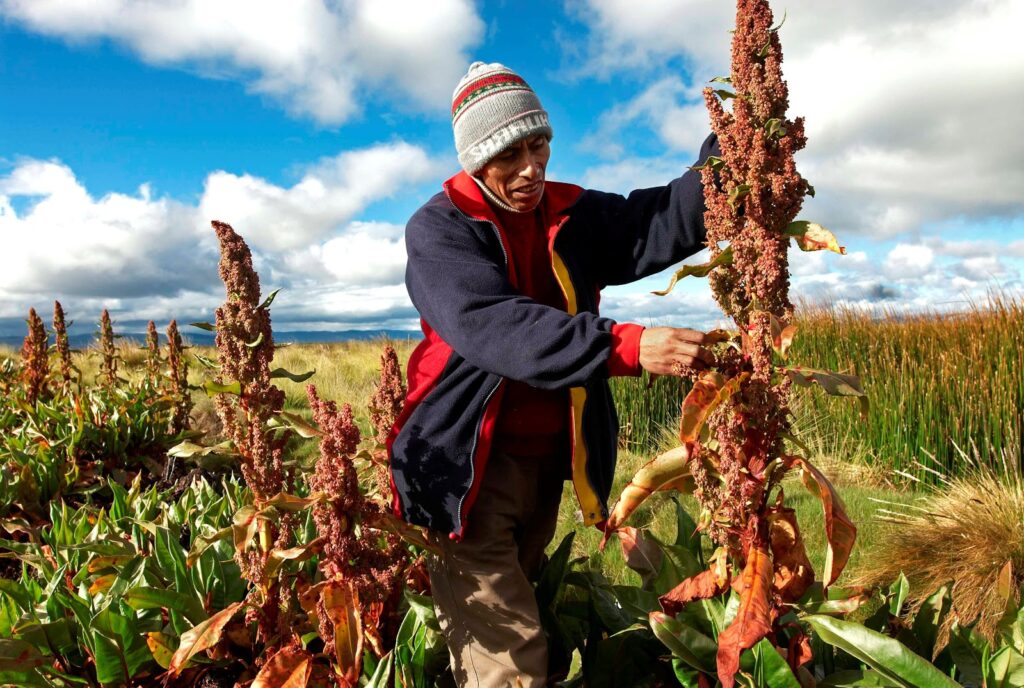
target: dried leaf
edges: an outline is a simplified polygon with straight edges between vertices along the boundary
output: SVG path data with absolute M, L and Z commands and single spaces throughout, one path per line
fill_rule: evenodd
M 797 602 L 814 582 L 814 572 L 801 535 L 794 510 L 790 508 L 784 508 L 768 513 L 769 532 L 774 569 L 773 591 L 785 602 Z
M 243 602 L 235 602 L 196 626 L 182 634 L 178 648 L 171 659 L 168 668 L 171 677 L 176 677 L 193 656 L 214 646 L 220 639 L 224 628 L 239 608 L 243 606 Z
M 148 632 L 146 635 L 146 641 L 155 661 L 164 669 L 168 669 L 174 653 L 172 646 L 173 638 L 161 632 Z
M 847 514 L 841 499 L 827 477 L 803 457 L 786 457 L 790 461 L 801 466 L 803 484 L 821 500 L 824 512 L 827 547 L 825 563 L 824 580 L 826 587 L 832 585 L 845 567 L 855 542 L 857 529 Z
M 683 445 L 660 455 L 640 468 L 623 490 L 606 523 L 605 539 L 622 525 L 639 505 L 653 493 L 669 483 L 688 487 L 692 490 L 689 462 L 691 455 L 691 447 Z
M 771 632 L 771 610 L 769 597 L 772 578 L 772 563 L 770 555 L 763 547 L 752 546 L 748 551 L 746 565 L 740 579 L 741 593 L 739 607 L 732 623 L 718 635 L 719 646 L 717 656 L 718 674 L 723 688 L 733 688 L 735 675 L 739 668 L 740 653 L 752 647 Z
M 810 251 L 829 250 L 845 256 L 847 250 L 838 244 L 836 237 L 828 230 L 819 224 L 806 221 L 794 221 L 784 231 L 785 235 L 793 237 L 801 250 L 806 252 Z
M 262 668 L 253 681 L 250 688 L 306 688 L 313 668 L 311 653 L 295 647 L 286 647 L 271 658 Z
M 323 589 L 321 596 L 323 606 L 334 629 L 335 643 L 334 651 L 337 664 L 336 668 L 349 682 L 353 682 L 360 676 L 363 639 L 358 596 L 347 582 L 333 579 Z
M 702 278 L 707 276 L 714 268 L 724 265 L 732 264 L 733 258 L 732 246 L 728 246 L 718 256 L 706 263 L 694 265 L 685 265 L 673 274 L 667 287 L 663 290 L 652 291 L 651 293 L 660 296 L 664 296 L 671 292 L 678 281 L 689 276 L 693 276 Z
M 682 403 L 680 427 L 680 442 L 685 445 L 696 441 L 707 418 L 717 407 L 735 394 L 745 380 L 749 377 L 749 373 L 742 373 L 728 380 L 717 371 L 705 371 L 698 379 Z
M 796 324 L 787 324 L 777 318 L 774 314 L 770 314 L 770 328 L 773 348 L 781 357 L 786 357 L 788 350 L 791 345 L 797 329 Z
M 283 492 L 280 492 L 272 497 L 263 504 L 264 508 L 274 508 L 280 511 L 289 512 L 293 513 L 305 510 L 311 506 L 326 499 L 325 495 L 321 493 L 315 493 L 305 498 Z
M 861 419 L 866 420 L 869 409 L 869 400 L 861 384 L 860 379 L 856 376 L 830 371 L 795 366 L 782 369 L 798 386 L 809 387 L 815 382 L 828 394 L 838 396 L 851 396 L 858 397 L 860 404 Z

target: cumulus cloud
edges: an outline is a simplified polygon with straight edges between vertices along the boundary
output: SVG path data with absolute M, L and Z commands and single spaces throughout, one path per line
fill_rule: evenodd
M 149 188 L 143 185 L 135 195 L 111 193 L 98 198 L 91 196 L 69 167 L 57 161 L 22 160 L 0 182 L 0 236 L 5 249 L 0 256 L 0 274 L 4 274 L 6 292 L 29 295 L 57 292 L 86 297 L 142 297 L 208 288 L 216 278 L 215 270 L 204 268 L 203 256 L 210 257 L 211 244 L 197 230 L 192 209 L 173 200 L 152 198 Z M 12 202 L 19 197 L 29 205 L 19 216 Z
M 432 179 L 440 175 L 440 164 L 429 157 L 423 149 L 404 142 L 397 142 L 339 154 L 309 167 L 300 181 L 291 187 L 285 188 L 248 174 L 238 175 L 222 170 L 208 175 L 200 207 L 200 214 L 205 219 L 221 219 L 245 228 L 247 239 L 262 250 L 279 251 L 304 247 L 321 238 L 329 231 L 349 221 L 372 202 L 391 197 L 400 189 Z
M 218 171 L 207 176 L 204 194 L 196 206 L 156 196 L 146 184 L 133 194 L 111 193 L 96 198 L 67 165 L 57 161 L 22 159 L 0 178 L 0 272 L 6 277 L 0 289 L 0 329 L 18 328 L 29 305 L 47 312 L 52 298 L 59 298 L 81 326 L 106 306 L 123 322 L 142 322 L 150 318 L 206 319 L 223 295 L 216 269 L 219 253 L 208 220 L 222 219 L 231 223 L 248 241 L 265 290 L 284 286 L 286 291 L 275 304 L 275 322 L 314 323 L 323 329 L 407 325 L 413 313 L 403 285 L 405 254 L 402 225 L 356 219 L 374 203 L 439 175 L 440 166 L 422 150 L 401 141 L 343 153 L 307 166 L 299 183 L 287 188 L 259 178 Z
M 394 104 L 410 103 L 423 108 L 443 108 L 468 61 L 467 51 L 481 41 L 486 29 L 471 0 L 433 0 L 427 3 L 404 0 L 295 0 L 287 3 L 238 0 L 158 0 L 142 3 L 129 0 L 0 0 L 0 14 L 30 30 L 76 42 L 106 38 L 125 46 L 151 64 L 189 68 L 211 76 L 243 79 L 252 92 L 272 97 L 295 115 L 309 116 L 323 124 L 338 125 L 358 113 L 364 99 L 382 97 Z
M 1008 218 L 1024 214 L 1024 139 L 1018 135 L 1019 113 L 1024 110 L 1024 53 L 1018 49 L 1017 28 L 1024 23 L 1024 5 L 1013 0 L 916 0 L 894 4 L 877 0 L 836 5 L 823 20 L 819 5 L 808 0 L 793 0 L 781 32 L 793 114 L 806 116 L 809 148 L 800 155 L 800 168 L 820 193 L 805 208 L 834 229 L 879 238 L 895 237 L 925 224 L 959 216 Z M 715 0 L 655 0 L 640 4 L 618 0 L 569 2 L 578 19 L 589 26 L 580 72 L 602 76 L 625 71 L 642 75 L 661 74 L 629 101 L 616 105 L 600 119 L 595 139 L 623 138 L 628 125 L 643 124 L 674 151 L 691 151 L 704 130 L 692 131 L 700 122 L 693 108 L 702 109 L 694 91 L 712 76 L 728 72 L 728 30 L 733 23 L 730 6 Z M 664 75 L 673 58 L 682 58 L 693 82 Z

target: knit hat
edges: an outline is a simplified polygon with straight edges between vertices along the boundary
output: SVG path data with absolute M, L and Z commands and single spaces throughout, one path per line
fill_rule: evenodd
M 525 138 L 541 133 L 551 137 L 552 132 L 547 113 L 542 107 L 536 94 L 522 78 L 510 69 L 497 63 L 474 62 L 453 93 L 452 120 L 456 147 L 460 164 L 467 173 L 473 175 L 498 153 Z

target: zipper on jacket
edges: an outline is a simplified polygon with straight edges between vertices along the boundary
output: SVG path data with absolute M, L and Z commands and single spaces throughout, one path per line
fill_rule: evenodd
M 489 393 L 485 399 L 480 417 L 478 421 L 474 437 L 474 442 L 470 456 L 471 480 L 469 488 L 459 501 L 457 514 L 458 518 L 455 531 L 450 534 L 451 539 L 458 541 L 462 539 L 466 517 L 463 511 L 465 501 L 473 489 L 476 478 L 476 454 L 481 430 L 491 399 L 505 379 L 499 376 L 499 381 Z M 502 252 L 506 271 L 509 269 L 509 258 L 500 231 L 495 223 L 485 218 L 474 218 L 464 213 L 451 198 L 448 188 L 443 188 L 444 192 L 452 206 L 461 216 L 470 221 L 484 221 L 491 227 L 495 234 Z
M 470 456 L 471 480 L 470 487 L 460 499 L 458 504 L 456 529 L 451 533 L 450 538 L 457 541 L 462 539 L 466 517 L 463 511 L 465 501 L 473 490 L 473 485 L 476 479 L 476 457 L 477 447 L 484 420 L 486 416 L 492 397 L 496 393 L 504 379 L 499 377 L 499 381 L 488 394 L 484 401 L 483 408 L 477 423 L 474 437 L 474 441 Z

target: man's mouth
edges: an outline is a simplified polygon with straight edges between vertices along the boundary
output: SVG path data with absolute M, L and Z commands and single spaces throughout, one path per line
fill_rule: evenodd
M 540 191 L 543 185 L 543 181 L 539 181 L 532 184 L 514 189 L 511 193 L 527 196 L 533 195 Z

